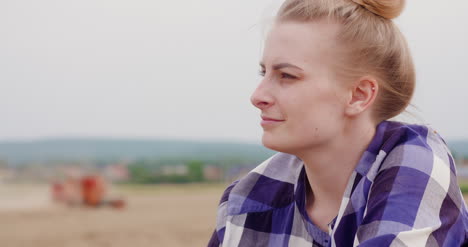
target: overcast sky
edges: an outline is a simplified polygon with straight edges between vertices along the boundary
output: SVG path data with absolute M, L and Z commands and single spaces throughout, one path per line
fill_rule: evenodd
M 212 0 L 180 1 L 127 0 L 0 0 L 0 140 L 27 140 L 48 137 L 126 137 L 233 140 L 239 140 L 259 143 L 262 131 L 259 122 L 259 111 L 250 104 L 249 97 L 259 81 L 258 71 L 265 24 L 280 4 L 280 0 L 234 1 Z M 417 88 L 412 104 L 418 108 L 408 108 L 418 119 L 402 118 L 406 121 L 430 124 L 447 139 L 468 138 L 468 80 L 468 0 L 437 1 L 433 0 L 410 0 L 404 12 L 397 22 L 410 44 L 417 69 Z

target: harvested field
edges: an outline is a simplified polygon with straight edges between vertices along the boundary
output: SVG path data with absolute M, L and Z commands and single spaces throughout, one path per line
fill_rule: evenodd
M 0 187 L 0 218 L 2 222 L 0 226 L 0 240 L 1 246 L 15 247 L 134 247 L 160 246 L 168 247 L 189 246 L 206 246 L 214 228 L 217 203 L 226 185 L 165 185 L 145 186 L 127 185 L 114 188 L 114 194 L 123 196 L 127 202 L 127 207 L 121 210 L 104 207 L 95 209 L 82 207 L 67 207 L 63 205 L 56 205 L 49 200 L 49 187 L 44 185 L 2 185 Z
M 22 246 L 49 247 L 78 247 L 101 246 L 123 247 L 154 246 L 206 246 L 215 224 L 215 217 L 217 204 L 225 185 L 169 185 L 147 186 L 119 186 L 115 191 L 126 199 L 127 207 L 121 210 L 104 207 L 95 209 L 80 207 L 69 207 L 54 204 L 49 200 L 48 187 L 43 185 L 39 186 L 23 185 L 19 186 L 1 185 L 0 194 L 0 217 L 2 221 L 0 228 L 0 238 L 1 246 L 18 247 Z

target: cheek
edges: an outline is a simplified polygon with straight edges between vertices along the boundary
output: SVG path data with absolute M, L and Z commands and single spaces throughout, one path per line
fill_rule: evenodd
M 303 88 L 292 93 L 285 94 L 277 101 L 278 108 L 287 120 L 285 124 L 274 129 L 265 131 L 262 138 L 262 143 L 267 147 L 274 150 L 285 152 L 300 148 L 325 142 L 334 136 L 339 132 L 340 123 L 342 122 L 340 105 L 335 94 L 328 91 L 325 92 L 320 89 L 314 88 Z
M 294 121 L 291 121 L 290 130 L 296 132 L 299 136 L 303 135 L 309 137 L 327 135 L 336 130 L 337 126 L 343 121 L 342 117 L 344 116 L 342 107 L 341 107 L 336 96 L 332 94 L 323 94 L 319 95 L 310 95 L 310 97 L 305 97 L 305 100 L 300 104 L 296 104 L 292 112 L 294 115 Z

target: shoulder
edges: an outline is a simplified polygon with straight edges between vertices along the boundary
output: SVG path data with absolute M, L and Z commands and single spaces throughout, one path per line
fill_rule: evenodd
M 431 127 L 427 125 L 411 124 L 396 122 L 390 122 L 389 126 L 386 130 L 384 140 L 381 149 L 385 154 L 385 158 L 380 167 L 380 171 L 391 169 L 415 170 L 429 175 L 435 172 L 442 172 L 448 176 L 451 172 L 455 173 L 455 165 L 450 151 L 442 137 Z
M 371 187 L 370 204 L 376 206 L 391 205 L 396 211 L 403 210 L 414 218 L 421 212 L 425 212 L 421 217 L 436 217 L 451 210 L 457 215 L 464 209 L 464 202 L 457 181 L 455 163 L 449 149 L 441 136 L 431 127 L 426 125 L 404 124 L 399 123 L 393 130 L 384 143 L 382 149 L 386 155 L 382 162 Z M 452 209 L 446 206 L 442 207 L 442 205 L 453 205 Z M 406 215 L 407 220 L 412 218 Z M 394 206 L 391 202 L 395 202 Z
M 290 203 L 294 200 L 293 196 L 298 177 L 303 166 L 302 161 L 293 155 L 282 153 L 277 153 L 263 162 L 239 180 L 229 186 L 224 193 L 223 197 L 227 204 L 227 215 L 233 215 L 254 212 L 264 211 L 284 206 Z
M 432 243 L 436 240 L 442 247 L 445 238 L 454 234 L 459 234 L 464 237 L 464 221 L 466 221 L 466 207 L 457 183 L 455 165 L 453 158 L 443 138 L 431 127 L 424 125 L 412 125 L 399 123 L 386 130 L 381 152 L 383 158 L 370 190 L 366 208 L 366 215 L 359 232 L 360 240 L 368 240 L 373 241 L 377 235 L 368 229 L 375 227 L 383 230 L 378 234 L 385 234 L 405 243 L 410 243 L 409 236 L 423 243 Z M 425 234 L 420 233 L 425 230 Z

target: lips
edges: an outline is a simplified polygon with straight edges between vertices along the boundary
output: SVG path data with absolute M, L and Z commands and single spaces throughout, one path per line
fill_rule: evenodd
M 261 116 L 262 120 L 267 121 L 279 121 L 277 122 L 281 121 L 285 121 L 283 119 L 279 119 L 271 118 L 263 116 Z
M 269 117 L 265 116 L 262 115 L 261 118 L 262 116 L 262 120 L 267 121 L 274 121 L 279 122 L 284 121 L 284 119 L 274 118 Z
M 262 120 L 260 124 L 262 125 L 262 127 L 266 128 L 268 126 L 273 126 L 279 124 L 284 121 L 284 119 L 280 119 L 267 117 L 265 116 L 261 116 Z

